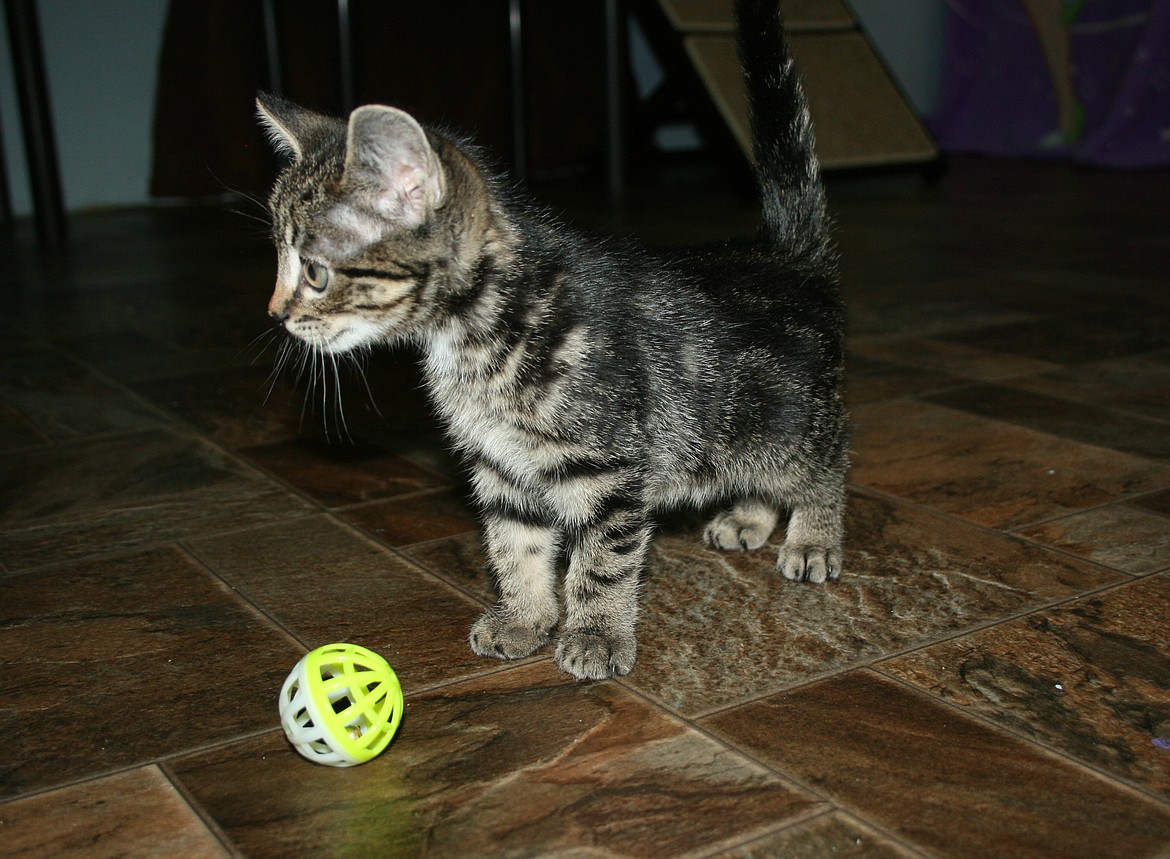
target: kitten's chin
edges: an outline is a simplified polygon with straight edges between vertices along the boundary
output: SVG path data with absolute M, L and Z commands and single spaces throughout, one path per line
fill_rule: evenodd
M 345 327 L 328 335 L 317 333 L 310 336 L 302 336 L 300 339 L 316 351 L 333 355 L 341 355 L 360 348 L 372 346 L 383 339 L 382 332 L 373 326 L 359 324 Z

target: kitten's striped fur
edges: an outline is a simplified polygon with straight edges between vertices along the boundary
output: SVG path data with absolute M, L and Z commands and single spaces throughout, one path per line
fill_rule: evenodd
M 822 582 L 840 575 L 847 432 L 842 400 L 842 313 L 807 111 L 781 32 L 775 0 L 739 0 L 740 40 L 751 106 L 764 220 L 756 242 L 699 249 L 666 257 L 581 237 L 525 203 L 481 165 L 473 149 L 423 127 L 403 112 L 380 106 L 359 107 L 346 121 L 326 118 L 274 97 L 259 98 L 261 118 L 289 161 L 270 198 L 280 269 L 269 312 L 293 335 L 321 352 L 335 354 L 409 338 L 422 345 L 429 391 L 456 447 L 465 455 L 482 515 L 485 555 L 498 584 L 499 603 L 473 626 L 470 645 L 481 655 L 518 659 L 555 639 L 557 664 L 579 678 L 627 674 L 634 664 L 639 583 L 658 507 L 725 504 L 708 526 L 704 538 L 719 549 L 754 549 L 764 544 L 783 511 L 790 516 L 777 567 L 786 579 Z M 566 559 L 561 610 L 556 571 Z

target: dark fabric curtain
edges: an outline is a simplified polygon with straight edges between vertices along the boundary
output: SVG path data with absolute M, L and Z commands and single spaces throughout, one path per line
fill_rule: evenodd
M 155 111 L 151 191 L 154 196 L 199 197 L 233 190 L 262 195 L 271 181 L 276 165 L 254 118 L 254 100 L 257 90 L 270 88 L 261 3 L 244 0 L 171 0 L 164 38 Z M 401 0 L 351 0 L 355 103 L 389 103 L 413 113 L 420 121 L 471 136 L 507 166 L 512 156 L 509 19 L 507 0 L 440 0 L 424 3 Z M 528 0 L 523 6 L 525 73 L 529 133 L 528 158 L 532 174 L 584 171 L 600 159 L 605 136 L 604 23 L 602 4 L 587 0 Z M 309 107 L 336 115 L 342 114 L 337 8 L 335 0 L 278 0 L 276 7 L 284 95 Z

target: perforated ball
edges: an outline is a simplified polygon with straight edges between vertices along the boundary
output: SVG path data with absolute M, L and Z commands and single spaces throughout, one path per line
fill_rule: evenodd
M 403 697 L 398 679 L 386 660 L 368 649 L 348 643 L 335 643 L 318 648 L 306 654 L 292 670 L 282 687 L 279 706 L 282 726 L 289 741 L 302 756 L 315 763 L 343 767 L 367 762 L 382 752 L 393 737 L 402 719 Z

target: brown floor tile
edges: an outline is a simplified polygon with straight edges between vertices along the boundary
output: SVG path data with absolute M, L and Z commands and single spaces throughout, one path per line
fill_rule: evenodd
M 422 852 L 444 856 L 555 854 L 575 850 L 603 855 L 666 856 L 705 852 L 726 843 L 749 838 L 788 819 L 803 817 L 819 807 L 815 800 L 705 736 L 662 714 L 614 684 L 580 684 L 566 677 L 545 661 L 410 698 L 399 734 L 381 758 L 351 771 L 315 766 L 299 759 L 276 734 L 177 761 L 173 768 L 179 780 L 242 852 L 249 856 L 319 855 L 327 849 L 354 855 L 407 855 Z
M 467 642 L 470 626 L 483 607 L 426 576 L 421 570 L 323 517 L 299 521 L 292 527 L 276 525 L 190 543 L 193 553 L 310 647 L 341 641 L 358 643 L 377 651 L 390 662 L 407 691 L 499 668 L 497 663 L 473 655 Z
M 848 362 L 846 391 L 848 402 L 852 405 L 913 395 L 962 384 L 964 380 L 930 370 L 898 365 L 858 355 L 851 355 Z
M 123 254 L 122 271 L 91 279 L 89 262 L 73 269 L 79 277 L 64 285 L 53 275 L 31 288 L 33 306 L 24 319 L 31 331 L 61 344 L 68 352 L 73 341 L 126 333 L 170 344 L 181 350 L 203 351 L 203 369 L 221 364 L 224 358 L 240 351 L 258 335 L 272 327 L 264 312 L 265 297 L 257 299 L 244 293 L 255 285 L 246 281 L 253 272 L 227 265 L 228 276 L 206 268 L 201 272 L 171 271 L 151 277 L 133 256 Z M 107 239 L 111 244 L 125 246 L 128 237 Z
M 272 725 L 281 682 L 300 654 L 287 638 L 244 607 L 226 587 L 175 550 L 158 550 L 111 560 L 83 562 L 41 573 L 0 577 L 0 728 L 6 738 L 5 764 L 0 769 L 0 794 L 9 796 L 57 785 L 196 748 Z
M 437 491 L 338 509 L 339 516 L 361 527 L 377 539 L 391 546 L 408 546 L 412 544 L 445 538 L 477 530 L 478 525 L 472 510 L 459 493 L 452 491 Z
M 179 856 L 195 859 L 230 856 L 228 852 L 154 765 L 76 786 L 68 787 L 0 806 L 5 855 L 42 859 L 77 856 L 92 859 L 133 856 Z
M 963 263 L 950 260 L 927 262 L 928 271 L 901 274 L 896 267 L 885 271 L 870 258 L 861 258 L 861 270 L 851 272 L 848 251 L 843 250 L 848 330 L 853 338 L 909 337 L 942 339 L 951 333 L 1000 325 L 1027 324 L 1038 318 L 1036 313 L 990 297 L 987 277 L 956 274 L 952 269 L 963 268 Z M 904 261 L 889 260 L 897 267 Z
M 1170 491 L 1155 493 L 1137 498 L 1131 501 L 1132 505 L 1161 514 L 1166 517 L 1170 517 Z
M 129 550 L 171 540 L 299 516 L 308 511 L 307 504 L 199 439 L 159 430 L 0 456 L 0 484 L 13 501 L 0 512 L 0 558 L 13 570 L 79 558 L 89 554 Z
M 1117 857 L 1127 859 L 1160 855 L 1170 843 L 1170 808 L 1114 785 L 1058 757 L 1051 755 L 866 672 L 857 672 L 730 711 L 706 720 L 707 727 L 936 857 L 1002 856 L 1021 857 Z
M 406 349 L 373 354 L 363 364 L 340 359 L 336 366 L 304 366 L 297 353 L 276 372 L 277 361 L 266 354 L 247 365 L 240 359 L 205 373 L 134 382 L 135 391 L 174 413 L 228 447 L 245 447 L 307 437 L 339 445 L 372 444 L 396 450 L 411 436 L 433 432 L 435 424 L 421 384 L 416 356 Z
M 1170 468 L 1147 460 L 928 403 L 904 400 L 861 405 L 854 410 L 854 461 L 849 480 L 858 485 L 867 486 L 991 526 L 1018 527 L 1072 513 L 1131 495 L 1170 486 Z
M 1166 384 L 1170 375 L 1170 349 L 1112 360 L 1076 365 L 1040 375 L 1013 379 L 1009 385 L 1042 395 L 1123 410 L 1154 419 L 1170 422 L 1170 387 Z
M 644 581 L 638 662 L 627 682 L 686 714 L 700 713 L 808 681 L 950 633 L 1119 580 L 1124 576 L 1036 548 L 1017 540 L 883 500 L 856 495 L 850 499 L 846 527 L 845 572 L 840 580 L 823 586 L 790 583 L 775 573 L 776 545 L 750 553 L 721 553 L 701 545 L 697 533 L 684 537 L 659 536 Z
M 158 405 L 172 412 L 218 442 L 230 447 L 242 447 L 306 436 L 324 435 L 319 402 L 306 403 L 304 395 L 285 378 L 273 378 L 271 366 L 232 366 L 201 374 L 135 382 L 133 389 Z
M 960 706 L 1012 728 L 1170 799 L 1170 752 L 1152 745 L 1155 738 L 1170 738 L 1170 579 L 1159 576 L 1127 585 L 883 663 L 882 670 Z
M 1144 574 L 1170 569 L 1170 516 L 1149 511 L 1135 504 L 1115 504 L 1023 529 L 1019 533 L 1033 540 L 1133 574 Z
M 1076 305 L 1074 310 L 1034 320 L 989 327 L 984 329 L 947 334 L 939 338 L 965 346 L 996 352 L 1001 352 L 1058 364 L 1078 364 L 1121 357 L 1170 347 L 1170 331 L 1165 324 L 1165 311 L 1136 301 L 1126 301 L 1122 307 L 1115 293 L 1106 299 L 1111 303 L 1099 310 L 1086 311 L 1084 303 Z
M 854 341 L 850 347 L 856 352 L 867 357 L 965 379 L 990 381 L 1018 376 L 1048 372 L 1059 369 L 1058 365 L 1008 354 L 993 352 L 938 340 L 911 338 Z
M 154 428 L 162 424 L 161 416 L 138 399 L 100 379 L 84 367 L 53 349 L 41 348 L 0 355 L 0 397 L 15 407 L 30 421 L 55 441 L 68 441 L 73 439 Z
M 494 584 L 488 571 L 482 549 L 481 535 L 476 531 L 423 544 L 409 546 L 401 550 L 403 554 L 425 567 L 433 573 L 474 594 L 486 603 L 494 603 L 498 597 Z
M 221 343 L 218 348 L 205 345 L 197 347 L 183 347 L 160 338 L 155 332 L 141 333 L 130 329 L 81 336 L 75 335 L 60 342 L 63 348 L 120 382 L 131 383 L 155 379 L 205 373 L 214 368 L 223 368 L 254 363 L 266 368 L 270 366 L 273 349 L 270 338 L 261 338 L 254 344 Z
M 441 476 L 381 447 L 343 443 L 331 445 L 315 439 L 303 438 L 239 450 L 241 456 L 272 473 L 327 507 L 359 503 L 437 488 L 446 482 Z
M 842 813 L 834 812 L 793 826 L 773 835 L 723 854 L 728 859 L 824 859 L 829 856 L 835 859 L 907 859 L 915 855 L 903 847 Z
M 1104 447 L 1163 462 L 1170 462 L 1170 423 L 1101 407 L 1049 397 L 1005 386 L 987 385 L 973 386 L 927 395 L 925 399 L 944 406 L 1027 427 L 1075 441 Z

